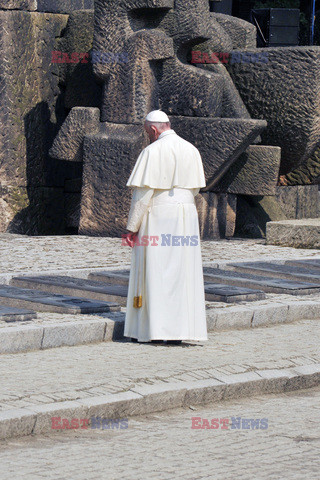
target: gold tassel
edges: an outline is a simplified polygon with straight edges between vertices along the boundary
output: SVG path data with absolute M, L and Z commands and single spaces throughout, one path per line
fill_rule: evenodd
M 141 308 L 142 306 L 142 296 L 138 296 L 134 297 L 133 303 L 133 307 L 136 308 Z

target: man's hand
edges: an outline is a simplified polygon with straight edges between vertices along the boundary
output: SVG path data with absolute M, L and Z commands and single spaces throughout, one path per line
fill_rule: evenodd
M 129 232 L 126 237 L 127 242 L 130 247 L 133 248 L 135 244 L 136 240 L 136 237 L 138 232 Z

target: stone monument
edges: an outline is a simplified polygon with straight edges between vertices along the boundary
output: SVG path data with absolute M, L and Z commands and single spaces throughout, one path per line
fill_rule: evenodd
M 286 187 L 278 187 L 279 173 L 288 179 L 312 165 L 312 175 L 300 175 L 302 182 L 311 183 L 310 176 L 316 177 L 319 146 L 318 95 L 317 87 L 320 49 L 316 47 L 256 49 L 256 27 L 238 18 L 209 12 L 208 0 L 4 0 L 0 1 L 0 34 L 2 41 L 0 64 L 3 73 L 0 82 L 0 117 L 3 128 L 0 138 L 0 230 L 32 234 L 72 233 L 119 236 L 124 232 L 130 201 L 130 191 L 124 186 L 138 155 L 148 142 L 143 130 L 143 120 L 148 111 L 159 107 L 167 112 L 177 133 L 196 145 L 203 157 L 207 186 L 197 198 L 202 238 L 219 238 L 233 235 L 237 218 L 245 233 L 263 236 L 266 221 L 302 215 L 312 216 L 309 210 L 294 212 L 297 203 L 312 204 L 316 187 L 310 186 L 290 192 L 292 207 L 280 208 Z
M 151 109 L 161 108 L 170 115 L 172 125 L 177 133 L 195 144 L 202 154 L 207 182 L 207 186 L 198 198 L 201 233 L 204 238 L 219 238 L 234 233 L 236 210 L 236 194 L 274 194 L 280 165 L 280 151 L 279 147 L 255 145 L 267 125 L 265 121 L 251 118 L 223 63 L 201 68 L 190 63 L 191 48 L 215 52 L 228 51 L 241 47 L 246 48 L 254 44 L 254 27 L 241 20 L 230 17 L 229 24 L 217 21 L 209 11 L 208 2 L 204 0 L 174 2 L 169 0 L 113 1 L 97 0 L 95 4 L 93 44 L 91 54 L 94 75 L 103 88 L 100 110 L 92 106 L 72 108 L 51 149 L 51 156 L 66 161 L 83 161 L 83 180 L 81 196 L 80 233 L 92 235 L 120 235 L 124 231 L 130 200 L 130 193 L 125 185 L 139 152 L 147 145 L 142 122 Z M 67 37 L 77 37 L 68 30 Z M 235 33 L 231 37 L 227 28 Z M 70 43 L 66 37 L 66 46 Z

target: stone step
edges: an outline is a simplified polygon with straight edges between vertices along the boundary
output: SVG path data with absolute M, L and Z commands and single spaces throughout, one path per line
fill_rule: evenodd
M 320 225 L 320 218 L 303 218 L 305 219 L 284 220 L 268 222 L 266 228 L 266 235 L 267 245 L 275 245 L 298 248 L 313 249 L 320 249 L 320 237 L 319 233 Z
M 205 283 L 205 297 L 207 301 L 212 301 L 228 303 L 233 303 L 245 301 L 256 301 L 265 299 L 267 297 L 263 291 L 259 290 L 252 289 L 234 286 L 221 284 L 217 284 Z
M 216 268 L 204 267 L 204 278 L 206 283 L 211 284 L 218 284 L 222 283 L 221 287 L 227 288 L 234 287 L 239 287 L 248 290 L 247 294 L 249 295 L 248 299 L 254 300 L 261 299 L 261 292 L 290 294 L 294 295 L 315 293 L 320 290 L 310 281 L 306 282 L 302 281 L 295 282 L 291 281 L 283 282 L 269 276 L 263 280 L 260 275 L 252 275 L 248 276 L 243 274 L 235 275 L 231 271 L 227 271 Z M 128 283 L 129 279 L 129 270 L 124 270 L 120 272 L 104 271 L 96 272 L 89 274 L 89 278 L 96 281 L 112 283 L 117 283 L 120 278 L 123 283 Z M 226 301 L 226 296 L 222 294 L 224 298 L 218 298 L 219 292 L 217 291 L 215 298 L 212 291 L 206 291 L 206 301 Z M 247 295 L 244 291 L 235 294 L 236 291 L 230 291 L 228 304 L 234 295 L 233 301 L 243 301 L 236 298 L 236 295 Z M 257 298 L 254 298 L 254 294 L 252 290 L 256 290 Z M 234 277 L 238 277 L 236 281 Z M 249 278 L 249 284 L 247 283 Z
M 118 311 L 120 310 L 120 305 L 114 302 L 104 302 L 91 300 L 86 298 L 82 298 L 71 296 L 61 295 L 35 290 L 19 288 L 14 286 L 0 285 L 0 305 L 9 307 L 30 308 L 34 309 L 40 312 L 67 313 L 73 314 Z
M 307 295 L 319 292 L 320 290 L 320 286 L 309 282 L 295 281 L 273 278 L 269 276 L 263 276 L 231 271 L 208 267 L 204 267 L 204 278 L 206 282 L 213 283 L 220 283 L 242 287 L 262 290 L 263 291 L 269 293 L 278 293 L 296 295 Z
M 13 326 L 0 323 L 0 354 L 10 354 L 68 346 L 113 341 L 123 341 L 125 313 L 117 311 L 106 314 L 100 317 L 77 315 L 71 320 L 62 315 L 56 315 L 53 320 L 44 313 L 38 319 L 36 323 L 30 322 Z M 245 329 L 253 329 L 263 326 L 279 325 L 294 322 L 301 319 L 316 320 L 320 318 L 320 299 L 309 299 L 305 296 L 300 298 L 292 297 L 284 299 L 282 295 L 261 301 L 231 305 L 224 303 L 207 303 L 206 314 L 208 332 L 215 332 L 224 330 Z
M 82 314 L 74 315 L 74 320 L 66 317 L 64 314 L 55 314 L 54 319 L 50 318 L 46 318 L 46 313 L 39 314 L 37 322 L 29 322 L 24 324 L 10 325 L 0 323 L 0 354 L 13 354 L 69 346 L 77 346 L 87 344 L 117 341 L 123 341 L 124 325 L 125 313 L 119 312 L 110 312 L 98 315 L 86 315 Z
M 281 265 L 270 262 L 248 262 L 244 263 L 235 263 L 229 264 L 234 267 L 236 272 L 240 272 L 259 275 L 264 276 L 270 276 L 276 278 L 280 278 L 284 279 L 291 280 L 301 281 L 309 283 L 314 283 L 320 286 L 320 270 L 318 273 L 313 271 L 306 271 L 306 269 L 297 266 L 285 265 Z
M 205 284 L 205 296 L 207 301 L 212 301 L 229 303 L 233 303 L 243 301 L 252 301 L 261 300 L 265 298 L 264 292 L 260 290 L 256 290 L 242 287 L 238 287 L 225 284 L 226 285 L 217 284 L 210 282 Z M 93 281 L 110 283 L 110 282 L 115 284 L 119 281 L 123 282 L 123 284 L 128 284 L 129 278 L 129 271 L 124 269 L 121 273 L 117 272 L 107 271 L 89 274 L 89 278 L 93 280 Z
M 180 398 L 183 404 L 193 407 L 206 401 L 215 403 L 230 397 L 238 398 L 242 395 L 258 396 L 262 388 L 273 393 L 315 385 L 314 380 L 319 379 L 320 371 L 315 365 L 320 360 L 317 342 L 320 325 L 319 316 L 313 321 L 302 320 L 292 325 L 285 324 L 234 332 L 215 332 L 204 346 L 171 346 L 134 344 L 129 342 L 89 345 L 71 348 L 58 348 L 53 351 L 42 350 L 20 355 L 0 355 L 1 392 L 0 397 L 0 431 L 4 438 L 29 432 L 40 433 L 45 426 L 51 431 L 52 417 L 71 418 L 90 418 L 94 416 L 109 418 L 117 418 L 128 415 L 130 407 L 132 414 L 145 414 L 152 409 L 169 408 Z M 56 338 L 57 325 L 38 331 L 39 344 L 44 348 Z M 225 305 L 219 309 L 239 322 L 242 306 Z M 95 330 L 103 342 L 105 328 L 98 322 Z M 83 331 L 86 327 L 86 321 L 82 321 L 81 330 L 77 336 L 78 341 L 83 341 Z M 33 329 L 26 325 L 21 333 L 21 340 Z M 284 320 L 284 303 L 279 310 L 279 322 Z M 141 396 L 134 397 L 141 400 L 138 405 L 130 395 L 134 391 Z M 69 334 L 73 342 L 76 332 L 71 327 Z M 6 326 L 7 334 L 18 328 Z M 290 304 L 301 303 L 294 298 L 289 298 Z M 251 318 L 254 313 L 255 305 L 250 304 Z M 263 319 L 270 322 L 269 310 Z M 297 368 L 304 378 L 295 376 Z M 131 402 L 131 406 L 123 404 L 123 400 Z M 309 304 L 305 312 L 312 312 Z M 82 407 L 82 410 L 73 410 L 73 407 Z M 146 356 L 149 360 L 146 369 Z M 299 313 L 300 320 L 305 317 Z M 217 310 L 213 304 L 211 310 Z M 0 337 L 0 348 L 3 343 Z
M 107 302 L 115 302 L 122 306 L 126 305 L 127 294 L 128 286 L 111 283 L 103 283 L 95 281 L 66 276 L 60 276 L 56 276 L 18 277 L 13 277 L 10 284 L 22 288 L 35 289 L 47 292 L 82 297 L 93 300 Z
M 101 393 L 96 395 L 75 400 L 53 401 L 47 403 L 25 402 L 29 404 L 23 407 L 0 410 L 0 440 L 7 440 L 12 438 L 30 435 L 44 435 L 52 433 L 53 418 L 57 419 L 57 428 L 62 428 L 61 418 L 67 419 L 69 425 L 74 418 L 79 419 L 88 418 L 88 428 L 102 429 L 104 419 L 115 420 L 121 417 L 129 417 L 140 416 L 178 408 L 194 407 L 209 404 L 214 405 L 220 402 L 237 398 L 246 398 L 266 394 L 278 394 L 292 391 L 310 389 L 320 385 L 320 363 L 312 363 L 285 368 L 262 369 L 255 369 L 240 373 L 229 373 L 228 368 L 223 371 L 216 370 L 212 377 L 208 378 L 191 377 L 187 375 L 187 379 L 178 381 L 173 378 L 165 383 L 138 384 L 125 391 L 114 393 Z M 96 419 L 95 424 L 91 423 L 94 416 Z M 130 362 L 130 353 L 126 359 Z M 184 358 L 180 352 L 180 359 Z
M 10 307 L 0 305 L 0 321 L 3 321 L 8 323 L 15 322 L 30 321 L 38 317 L 35 311 Z
M 107 283 L 112 284 L 123 285 L 128 286 L 129 281 L 129 277 L 130 271 L 128 270 L 123 270 L 119 271 L 105 271 L 93 272 L 88 275 L 88 279 L 93 281 Z
M 309 271 L 314 271 L 319 273 L 320 275 L 320 260 L 314 259 L 306 259 L 304 260 L 289 260 L 285 261 L 285 265 L 289 265 L 291 266 L 305 269 Z

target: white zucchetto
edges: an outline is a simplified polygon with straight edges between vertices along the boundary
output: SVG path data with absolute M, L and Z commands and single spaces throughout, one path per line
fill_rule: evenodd
M 149 113 L 146 118 L 146 121 L 158 123 L 166 123 L 170 122 L 170 121 L 166 113 L 162 111 L 158 110 L 156 110 Z

